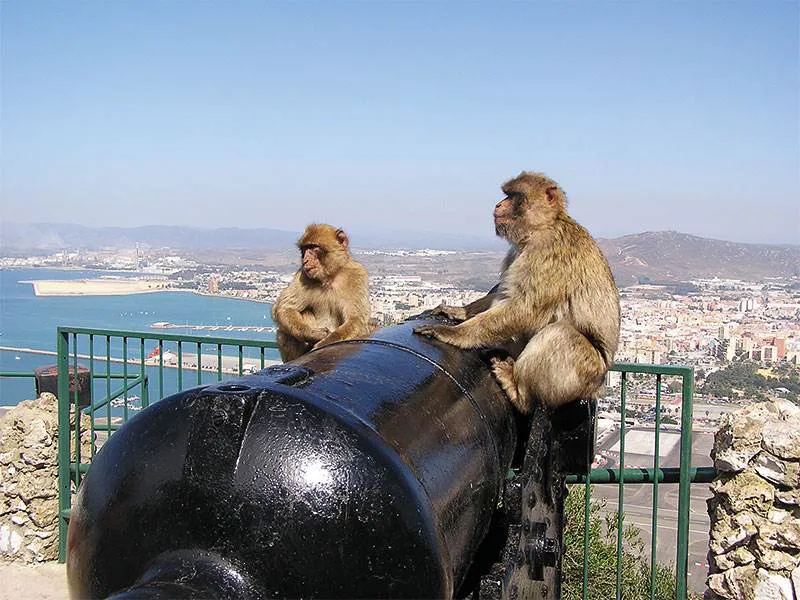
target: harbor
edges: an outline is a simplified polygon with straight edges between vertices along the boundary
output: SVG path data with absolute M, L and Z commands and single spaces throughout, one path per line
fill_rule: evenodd
M 196 324 L 182 324 L 167 322 L 155 322 L 150 325 L 150 329 L 180 329 L 200 331 L 227 332 L 242 332 L 265 333 L 274 333 L 278 330 L 273 326 L 234 325 L 218 325 Z
M 170 351 L 164 351 L 162 357 L 152 353 L 145 358 L 143 364 L 140 357 L 130 358 L 126 361 L 118 357 L 106 357 L 98 354 L 93 357 L 96 363 L 106 363 L 125 364 L 137 366 L 144 365 L 150 367 L 157 367 L 161 365 L 168 368 L 197 371 L 197 353 L 183 352 L 179 364 L 177 354 Z M 240 372 L 239 356 L 222 355 L 204 353 L 200 354 L 200 371 L 217 372 L 221 364 L 221 372 L 225 374 L 234 375 L 256 372 L 262 368 L 260 358 L 242 357 Z M 32 348 L 5 346 L 0 346 L 0 352 L 11 352 L 21 354 L 43 355 L 56 357 L 58 352 Z M 264 359 L 264 368 L 282 363 L 276 360 Z M 81 360 L 92 360 L 88 354 L 78 353 L 77 358 Z M 69 357 L 71 362 L 77 355 L 70 353 Z

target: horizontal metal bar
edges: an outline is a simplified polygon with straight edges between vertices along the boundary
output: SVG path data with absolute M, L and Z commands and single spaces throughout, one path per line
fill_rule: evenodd
M 662 365 L 635 363 L 614 363 L 610 368 L 611 371 L 630 373 L 654 374 L 682 376 L 691 376 L 693 371 L 693 367 L 674 365 Z
M 32 371 L 0 371 L 0 377 L 19 378 L 23 378 L 27 377 L 34 378 L 36 374 Z M 120 373 L 93 373 L 93 379 L 124 379 L 124 374 Z M 101 359 L 95 357 L 95 361 L 100 361 Z
M 93 373 L 93 379 L 125 379 L 126 377 L 124 373 Z M 95 362 L 104 362 L 106 358 L 101 358 L 95 357 Z M 138 375 L 135 373 L 130 373 L 126 376 L 129 378 Z
M 94 428 L 96 432 L 97 431 L 116 431 L 123 425 L 119 424 L 113 424 L 109 425 L 105 424 L 95 424 Z
M 680 468 L 660 468 L 656 470 L 649 468 L 624 468 L 620 474 L 620 469 L 593 469 L 589 475 L 589 483 L 596 484 L 604 484 L 619 483 L 621 474 L 625 484 L 652 484 L 657 479 L 659 483 L 679 483 L 680 473 Z M 715 467 L 695 467 L 688 470 L 691 483 L 708 483 L 714 480 L 717 474 Z M 567 484 L 586 483 L 586 474 L 573 474 L 567 476 Z
M 225 346 L 236 346 L 240 345 L 251 347 L 278 348 L 275 341 L 219 337 L 211 337 L 130 331 L 126 330 L 114 330 L 73 327 L 58 327 L 59 333 L 116 337 L 124 337 L 134 339 L 157 340 L 209 344 L 221 344 Z

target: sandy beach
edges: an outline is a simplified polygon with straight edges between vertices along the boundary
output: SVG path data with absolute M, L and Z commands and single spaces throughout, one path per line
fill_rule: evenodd
M 68 596 L 68 592 L 65 569 L 65 565 L 52 562 L 33 565 L 26 565 L 18 563 L 0 562 L 0 600 L 65 600 Z
M 100 296 L 123 295 L 163 291 L 167 290 L 167 282 L 156 280 L 124 279 L 80 279 L 76 280 L 35 280 L 22 282 L 32 284 L 35 296 L 80 296 L 91 295 Z

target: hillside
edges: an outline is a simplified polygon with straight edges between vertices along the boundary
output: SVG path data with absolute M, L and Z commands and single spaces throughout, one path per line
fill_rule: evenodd
M 749 280 L 757 280 L 767 277 L 783 277 L 800 276 L 800 245 L 783 245 L 749 244 L 710 239 L 672 231 L 662 231 L 628 235 L 613 239 L 599 239 L 599 244 L 607 256 L 618 283 L 622 285 L 634 283 L 638 277 L 648 277 L 653 280 L 682 280 L 699 277 L 739 278 Z

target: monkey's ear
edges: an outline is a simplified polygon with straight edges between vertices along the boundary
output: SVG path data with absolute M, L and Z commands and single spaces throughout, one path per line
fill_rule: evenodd
M 340 228 L 336 230 L 336 239 L 346 250 L 349 246 L 349 239 L 347 234 Z
M 549 205 L 554 208 L 558 206 L 564 207 L 565 201 L 564 195 L 562 191 L 556 186 L 551 186 L 546 189 L 546 193 Z

